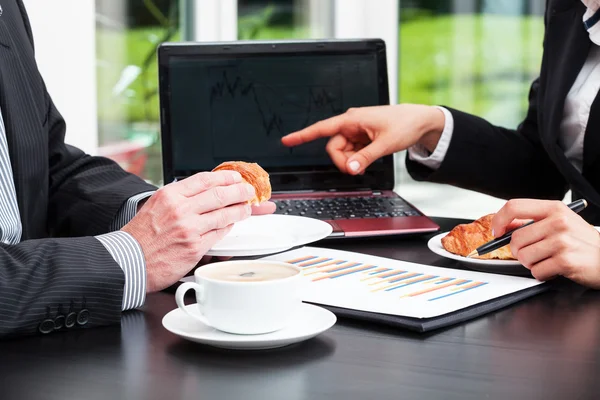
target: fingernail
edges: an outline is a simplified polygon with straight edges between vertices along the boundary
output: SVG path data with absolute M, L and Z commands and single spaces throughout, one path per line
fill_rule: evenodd
M 248 195 L 252 195 L 251 196 L 255 195 L 255 190 L 253 186 L 249 184 L 248 185 L 247 183 L 246 188 Z
M 350 170 L 355 172 L 359 170 L 360 168 L 360 164 L 359 162 L 354 160 L 349 163 L 349 166 Z
M 247 215 L 250 215 L 252 211 L 251 205 L 250 204 L 246 204 L 248 205 L 245 205 L 245 211 Z
M 235 183 L 238 183 L 242 181 L 242 177 L 240 173 L 236 171 L 233 171 L 233 178 Z
M 494 230 L 493 228 L 492 230 L 492 236 L 495 237 L 496 237 Z

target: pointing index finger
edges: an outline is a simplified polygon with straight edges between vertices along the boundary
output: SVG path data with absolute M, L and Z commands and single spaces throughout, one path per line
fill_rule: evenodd
M 337 134 L 351 126 L 351 123 L 348 119 L 346 114 L 342 114 L 318 122 L 303 129 L 285 136 L 281 139 L 283 144 L 290 147 L 299 145 L 319 139 L 317 138 L 330 137 Z

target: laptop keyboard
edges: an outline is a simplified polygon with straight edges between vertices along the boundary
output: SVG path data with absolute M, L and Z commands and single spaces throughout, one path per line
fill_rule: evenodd
M 272 200 L 277 206 L 276 214 L 304 216 L 324 220 L 367 218 L 402 217 L 418 216 L 422 214 L 398 197 L 354 197 L 342 197 L 319 199 L 279 200 Z

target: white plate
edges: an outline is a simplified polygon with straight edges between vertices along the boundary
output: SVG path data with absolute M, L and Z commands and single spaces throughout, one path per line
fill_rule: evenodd
M 256 350 L 277 348 L 285 346 L 312 338 L 332 327 L 337 321 L 336 316 L 330 311 L 320 307 L 302 303 L 296 317 L 288 327 L 272 333 L 253 335 L 242 335 L 232 334 L 220 331 L 190 317 L 178 308 L 171 311 L 163 317 L 162 324 L 169 331 L 185 339 L 195 342 L 215 347 L 238 350 Z M 199 314 L 197 304 L 190 304 L 185 307 L 193 314 Z
M 516 274 L 529 276 L 530 272 L 522 264 L 516 260 L 481 259 L 463 257 L 449 252 L 445 250 L 440 240 L 449 233 L 445 232 L 432 237 L 428 242 L 428 248 L 435 253 L 441 256 L 462 262 L 468 264 L 473 269 L 487 272 L 498 273 Z
M 278 253 L 294 247 L 303 245 L 323 239 L 332 233 L 332 226 L 328 223 L 317 219 L 295 216 L 272 214 L 269 215 L 252 216 L 243 221 L 236 223 L 230 232 L 206 254 L 210 256 L 223 256 L 227 257 L 244 256 L 253 256 Z

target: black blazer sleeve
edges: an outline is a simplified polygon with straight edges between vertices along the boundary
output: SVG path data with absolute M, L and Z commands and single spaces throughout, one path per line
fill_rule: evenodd
M 514 130 L 493 125 L 481 118 L 450 108 L 454 121 L 454 128 L 451 141 L 446 156 L 438 170 L 434 171 L 406 157 L 407 171 L 416 180 L 449 184 L 506 199 L 520 197 L 554 199 L 562 199 L 568 190 L 567 182 L 547 155 L 540 140 L 538 129 L 538 79 L 531 86 L 529 97 L 529 107 L 525 120 Z

